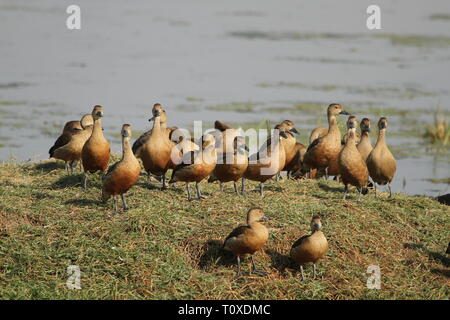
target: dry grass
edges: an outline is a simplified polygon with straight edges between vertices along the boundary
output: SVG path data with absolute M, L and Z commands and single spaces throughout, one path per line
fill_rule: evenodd
M 81 190 L 82 174 L 66 175 L 60 163 L 48 161 L 36 164 L 0 164 L 0 298 L 19 299 L 323 299 L 448 299 L 450 295 L 450 261 L 444 254 L 450 235 L 450 209 L 429 198 L 396 194 L 391 200 L 384 194 L 378 200 L 370 193 L 361 204 L 355 202 L 356 195 L 349 200 L 341 200 L 343 187 L 333 181 L 285 181 L 268 183 L 264 199 L 255 191 L 244 197 L 234 195 L 230 185 L 222 195 L 216 185 L 202 184 L 207 200 L 187 202 L 182 184 L 163 193 L 143 178 L 129 193 L 130 212 L 113 216 L 111 202 L 105 207 L 100 201 L 100 179 L 92 176 L 87 193 Z M 261 206 L 272 219 L 266 224 L 270 229 L 270 238 L 264 250 L 255 255 L 258 266 L 271 273 L 267 277 L 253 276 L 235 279 L 236 264 L 233 259 L 220 251 L 221 242 L 232 229 L 244 221 L 246 211 L 252 206 Z M 297 270 L 286 255 L 293 241 L 307 231 L 311 215 L 317 213 L 322 216 L 324 232 L 328 239 L 330 247 L 325 259 L 318 265 L 320 280 L 300 282 Z M 381 267 L 381 290 L 366 289 L 367 267 L 373 264 Z M 73 264 L 80 266 L 82 290 L 68 290 L 66 268 Z M 311 280 L 311 269 L 308 265 L 305 276 Z M 245 261 L 242 268 L 250 268 L 249 262 Z

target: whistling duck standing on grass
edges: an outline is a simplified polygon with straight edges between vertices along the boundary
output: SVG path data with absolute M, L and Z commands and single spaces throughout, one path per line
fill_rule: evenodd
M 359 152 L 356 147 L 356 131 L 357 121 L 354 116 L 349 116 L 347 123 L 347 140 L 345 145 L 339 155 L 339 170 L 342 181 L 345 187 L 344 199 L 346 199 L 348 192 L 348 184 L 355 186 L 359 192 L 358 202 L 361 198 L 361 194 L 367 194 L 367 187 L 369 174 L 366 163 Z
M 87 177 L 88 173 L 93 173 L 100 171 L 102 174 L 106 172 L 108 166 L 110 154 L 110 146 L 107 140 L 104 138 L 101 120 L 103 116 L 103 107 L 97 104 L 92 111 L 92 116 L 94 120 L 94 124 L 91 136 L 90 137 L 83 146 L 81 156 L 85 174 L 84 179 L 84 189 L 87 189 Z
M 80 121 L 70 121 L 65 124 L 62 134 L 57 138 L 57 139 L 52 147 L 50 148 L 49 152 L 50 158 L 54 158 L 54 151 L 59 148 L 67 144 L 71 141 L 73 135 L 74 135 L 83 130 L 82 126 Z M 65 161 L 65 167 L 68 173 L 73 171 L 74 164 L 76 164 L 76 163 L 75 159 L 71 161 Z
M 370 134 L 369 136 L 370 130 L 370 120 L 367 118 L 363 118 L 360 124 L 361 134 L 361 139 L 359 143 L 357 144 L 357 148 L 361 155 L 364 161 L 366 161 L 369 155 L 373 148 L 371 143 Z
M 136 149 L 137 156 L 141 158 L 144 167 L 147 173 L 162 177 L 162 189 L 166 189 L 165 175 L 171 164 L 171 156 L 172 148 L 176 145 L 169 137 L 171 131 L 167 129 L 167 119 L 166 112 L 161 105 L 157 103 L 153 106 L 152 113 L 153 117 L 148 121 L 153 121 L 154 123 L 153 127 L 148 137 L 141 147 Z
M 258 152 L 249 157 L 249 163 L 244 175 L 242 183 L 242 194 L 245 194 L 245 185 L 244 178 L 247 179 L 260 182 L 260 195 L 263 196 L 264 182 L 278 174 L 284 168 L 286 156 L 284 148 L 281 142 L 282 139 L 287 139 L 287 134 L 283 131 L 275 130 L 274 135 L 272 135 L 260 149 Z
M 50 149 L 50 156 L 54 158 L 64 160 L 66 163 L 66 169 L 70 169 L 70 172 L 72 172 L 76 162 L 81 159 L 81 155 L 82 149 L 85 143 L 89 138 L 92 132 L 93 128 L 93 118 L 91 114 L 87 114 L 89 115 L 84 115 L 80 121 L 80 123 L 82 130 L 73 131 L 67 143 L 59 145 L 56 149 L 57 143 L 55 143 L 55 146 Z M 66 136 L 64 139 L 68 138 Z
M 330 104 L 327 110 L 327 114 L 329 125 L 328 133 L 324 136 L 313 141 L 309 146 L 304 156 L 304 165 L 311 170 L 314 169 L 325 170 L 326 179 L 330 175 L 338 175 L 338 157 L 341 150 L 341 135 L 337 123 L 336 117 L 340 114 L 349 115 L 340 104 Z
M 172 176 L 169 182 L 171 184 L 179 181 L 186 183 L 186 188 L 188 200 L 201 200 L 202 196 L 199 187 L 199 183 L 204 179 L 210 175 L 216 166 L 217 156 L 215 145 L 215 139 L 213 135 L 209 134 L 205 134 L 203 137 L 202 150 L 198 151 L 192 151 L 184 155 L 183 163 L 176 166 L 172 173 Z M 195 182 L 197 198 L 191 198 L 190 192 L 189 183 Z
M 218 152 L 218 162 L 215 167 L 208 180 L 208 182 L 213 182 L 217 180 L 220 182 L 220 188 L 223 193 L 223 183 L 233 181 L 234 189 L 237 195 L 239 194 L 237 185 L 237 181 L 242 178 L 247 168 L 248 164 L 248 155 L 244 152 L 249 150 L 245 144 L 245 138 L 242 136 L 235 136 L 233 141 L 233 145 L 234 149 L 233 152 Z
M 390 183 L 395 175 L 396 169 L 396 161 L 394 157 L 390 151 L 386 143 L 385 139 L 387 124 L 387 118 L 384 117 L 380 118 L 378 123 L 379 133 L 377 141 L 375 146 L 369 155 L 366 161 L 370 176 L 374 182 L 375 192 L 375 196 L 377 195 L 376 184 L 383 185 L 388 185 L 390 196 L 391 198 L 392 194 Z
M 323 257 L 326 253 L 328 249 L 328 243 L 326 238 L 321 230 L 322 225 L 321 220 L 319 216 L 313 216 L 310 226 L 312 231 L 311 235 L 307 235 L 303 236 L 296 241 L 292 246 L 290 253 L 290 257 L 296 262 L 300 265 L 302 281 L 306 278 L 304 276 L 303 265 L 306 263 L 313 263 L 313 278 L 316 279 L 316 265 L 317 261 Z
M 123 204 L 123 208 L 126 212 L 128 208 L 125 197 L 125 193 L 138 181 L 140 175 L 141 169 L 139 162 L 133 153 L 130 145 L 131 133 L 131 126 L 128 124 L 124 124 L 121 131 L 122 141 L 122 159 L 109 168 L 109 169 L 103 181 L 102 200 L 105 202 L 112 196 L 114 200 L 114 207 L 116 214 L 118 211 L 118 196 L 121 196 Z
M 285 153 L 286 154 L 285 165 L 281 171 L 286 171 L 289 179 L 291 173 L 296 171 L 300 169 L 303 158 L 306 148 L 303 144 L 297 142 L 294 134 L 299 134 L 293 122 L 289 120 L 284 120 L 283 122 L 276 126 L 275 125 L 275 129 L 279 129 L 280 131 L 284 131 L 287 136 L 287 139 L 282 139 L 281 141 L 284 147 Z
M 245 138 L 241 134 L 241 129 L 234 129 L 219 120 L 215 120 L 214 127 L 217 131 L 215 137 L 216 137 L 217 161 L 216 167 L 209 177 L 208 182 L 213 182 L 218 180 L 220 184 L 220 189 L 223 193 L 223 183 L 233 181 L 235 193 L 239 194 L 237 187 L 237 182 L 243 175 L 248 165 L 248 157 L 245 152 L 249 149 L 245 144 Z
M 222 249 L 230 251 L 236 256 L 238 264 L 237 276 L 241 276 L 240 263 L 240 257 L 247 254 L 251 255 L 252 266 L 253 266 L 252 272 L 258 274 L 263 275 L 268 274 L 257 269 L 254 261 L 253 254 L 264 246 L 268 240 L 269 233 L 266 227 L 262 224 L 260 222 L 269 218 L 264 215 L 263 209 L 259 208 L 251 208 L 247 214 L 247 225 L 241 226 L 234 229 L 225 240 Z

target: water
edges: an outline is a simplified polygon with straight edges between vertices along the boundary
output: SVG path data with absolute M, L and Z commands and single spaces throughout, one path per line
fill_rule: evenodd
M 105 105 L 105 133 L 112 142 L 112 152 L 120 152 L 120 144 L 116 136 L 122 123 L 130 123 L 136 132 L 148 129 L 151 105 L 161 102 L 167 109 L 171 126 L 191 127 L 194 120 L 203 120 L 210 125 L 216 118 L 233 123 L 258 123 L 268 118 L 273 123 L 290 117 L 301 131 L 301 141 L 306 141 L 309 131 L 318 124 L 325 124 L 324 108 L 331 102 L 340 102 L 359 118 L 369 116 L 374 123 L 381 114 L 389 116 L 389 142 L 398 160 L 398 171 L 392 189 L 412 194 L 438 195 L 449 192 L 449 184 L 426 181 L 450 177 L 450 159 L 448 151 L 437 153 L 427 149 L 418 131 L 433 119 L 432 110 L 440 103 L 446 115 L 450 115 L 450 3 L 446 1 L 433 1 L 432 5 L 420 0 L 377 1 L 381 8 L 382 30 L 369 31 L 366 27 L 366 11 L 369 1 L 285 1 L 281 4 L 273 1 L 234 1 L 214 2 L 205 0 L 189 1 L 135 1 L 132 5 L 117 1 L 76 1 L 81 8 L 82 26 L 81 31 L 68 31 L 65 26 L 67 1 L 48 0 L 40 3 L 16 0 L 1 0 L 0 8 L 0 160 L 11 158 L 38 160 L 47 158 L 47 151 L 53 143 L 65 121 L 78 119 L 96 104 Z M 296 112 L 290 110 L 298 103 L 317 103 L 321 109 Z M 236 104 L 249 104 L 251 110 L 236 110 Z M 398 114 L 397 110 L 406 110 L 406 114 Z

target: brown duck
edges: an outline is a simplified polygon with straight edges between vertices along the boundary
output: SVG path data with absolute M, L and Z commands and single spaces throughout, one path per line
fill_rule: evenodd
M 366 162 L 370 176 L 374 182 L 375 191 L 375 195 L 377 195 L 376 185 L 388 185 L 390 196 L 391 198 L 392 194 L 390 183 L 395 175 L 396 169 L 396 161 L 394 157 L 390 151 L 386 143 L 385 139 L 387 124 L 387 118 L 383 117 L 380 118 L 378 123 L 379 133 L 377 141 L 375 146 L 369 155 Z
M 167 130 L 167 119 L 166 112 L 161 105 L 157 103 L 153 107 L 152 111 L 153 117 L 148 121 L 154 121 L 153 127 L 147 139 L 137 151 L 137 155 L 141 158 L 144 167 L 147 173 L 162 177 L 162 189 L 166 189 L 165 175 L 171 164 L 171 155 L 172 149 L 176 144 L 169 138 L 171 130 Z
M 92 116 L 94 120 L 94 124 L 91 136 L 89 138 L 83 146 L 81 156 L 83 166 L 85 174 L 84 179 L 84 188 L 87 189 L 87 173 L 94 173 L 98 171 L 105 173 L 108 167 L 110 152 L 110 146 L 107 140 L 104 138 L 101 120 L 103 116 L 103 107 L 97 104 L 92 111 Z
M 337 123 L 336 117 L 340 114 L 349 115 L 340 104 L 330 104 L 327 110 L 327 112 L 329 127 L 328 133 L 324 136 L 313 141 L 309 146 L 305 154 L 303 164 L 310 170 L 312 169 L 325 170 L 325 176 L 338 174 L 338 157 L 341 150 L 341 135 Z
M 345 145 L 339 155 L 339 160 L 338 158 L 340 176 L 345 187 L 344 199 L 346 199 L 348 192 L 348 185 L 353 185 L 359 190 L 359 201 L 361 198 L 361 194 L 367 194 L 368 190 L 367 187 L 369 174 L 366 163 L 359 152 L 356 147 L 356 131 L 357 121 L 354 116 L 349 116 L 347 123 L 347 140 Z
M 199 186 L 199 183 L 204 179 L 210 175 L 216 166 L 217 156 L 215 145 L 215 140 L 214 136 L 210 134 L 206 134 L 203 138 L 202 148 L 201 152 L 196 151 L 192 151 L 184 155 L 183 163 L 176 166 L 172 173 L 172 176 L 169 182 L 171 184 L 179 181 L 186 183 L 186 189 L 188 200 L 200 200 L 202 197 Z M 195 182 L 197 198 L 191 198 L 190 192 L 189 183 Z
M 82 149 L 85 143 L 89 138 L 92 133 L 93 127 L 93 119 L 91 114 L 82 117 L 80 123 L 82 130 L 77 130 L 71 133 L 69 140 L 65 143 L 50 151 L 53 158 L 64 160 L 66 163 L 66 169 L 68 162 L 70 171 L 72 172 L 76 162 L 81 159 L 81 155 Z M 54 148 L 57 144 L 56 142 Z
M 321 230 L 322 225 L 321 220 L 319 216 L 314 216 L 310 224 L 312 232 L 310 235 L 305 235 L 300 238 L 293 244 L 291 249 L 290 254 L 291 259 L 300 265 L 302 281 L 306 278 L 304 276 L 303 265 L 306 263 L 313 263 L 313 278 L 316 279 L 316 265 L 317 261 L 323 257 L 326 253 L 328 249 L 328 243 L 326 238 Z
M 287 172 L 288 179 L 292 173 L 298 171 L 301 167 L 303 160 L 304 153 L 306 152 L 306 147 L 302 144 L 296 141 L 294 134 L 299 134 L 293 122 L 289 120 L 284 120 L 284 121 L 275 127 L 275 128 L 285 132 L 287 138 L 281 140 L 285 150 L 286 155 L 285 164 L 282 170 Z
M 357 144 L 357 148 L 361 155 L 364 161 L 366 161 L 369 155 L 373 148 L 371 142 L 370 135 L 370 120 L 367 118 L 363 118 L 360 124 L 361 134 L 361 139 L 359 143 Z
M 122 141 L 122 159 L 109 168 L 109 169 L 103 181 L 102 198 L 103 202 L 105 202 L 112 196 L 114 200 L 114 206 L 115 212 L 118 212 L 118 196 L 121 195 L 123 206 L 124 211 L 128 210 L 129 208 L 126 203 L 125 194 L 138 180 L 140 175 L 141 169 L 139 162 L 133 153 L 130 145 L 131 133 L 131 126 L 128 124 L 124 124 L 121 131 Z
M 220 183 L 220 188 L 223 193 L 223 183 L 229 182 L 233 181 L 234 189 L 237 195 L 239 194 L 237 184 L 238 180 L 242 178 L 247 168 L 248 164 L 248 155 L 244 152 L 249 150 L 245 144 L 245 138 L 242 136 L 235 136 L 233 140 L 233 151 L 225 153 L 226 152 L 220 152 L 217 154 L 218 158 L 218 161 L 215 167 L 208 180 L 208 182 L 213 182 L 218 180 Z
M 253 269 L 253 273 L 263 275 L 268 274 L 257 269 L 254 261 L 253 254 L 264 246 L 268 240 L 269 233 L 266 227 L 259 222 L 269 219 L 264 214 L 263 209 L 259 208 L 251 208 L 247 214 L 247 224 L 236 228 L 231 232 L 225 240 L 223 245 L 223 249 L 231 252 L 236 256 L 238 264 L 237 276 L 241 276 L 240 265 L 240 257 L 249 254 L 251 257 Z
M 77 120 L 78 121 L 70 121 L 65 124 L 62 134 L 58 137 L 53 146 L 50 148 L 49 153 L 50 158 L 54 158 L 54 151 L 59 148 L 67 144 L 71 141 L 72 136 L 83 130 L 82 125 L 81 127 L 81 122 Z M 65 161 L 65 167 L 68 173 L 73 171 L 74 166 L 76 163 L 76 159 L 71 161 Z
M 281 140 L 287 138 L 286 132 L 277 130 L 275 135 L 269 138 L 257 153 L 250 156 L 249 159 L 249 163 L 244 175 L 242 183 L 242 194 L 245 194 L 245 185 L 244 178 L 247 179 L 260 182 L 260 195 L 263 196 L 264 182 L 275 176 L 284 168 L 286 156 Z

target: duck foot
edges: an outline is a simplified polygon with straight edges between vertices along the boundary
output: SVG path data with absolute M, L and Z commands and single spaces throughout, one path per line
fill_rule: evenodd
M 253 272 L 251 273 L 256 274 L 261 276 L 265 276 L 269 274 L 269 272 L 262 271 L 262 270 L 255 269 L 251 271 Z

